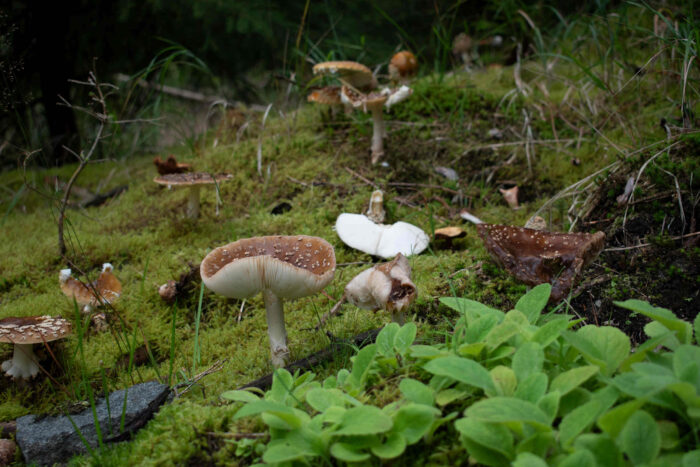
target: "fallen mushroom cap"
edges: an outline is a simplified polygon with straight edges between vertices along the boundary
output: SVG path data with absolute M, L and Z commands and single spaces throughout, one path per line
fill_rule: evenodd
M 435 238 L 446 239 L 450 239 L 461 238 L 466 236 L 466 232 L 459 227 L 451 226 L 440 228 L 435 230 L 434 233 Z
M 530 285 L 535 285 L 548 282 L 552 284 L 550 302 L 558 302 L 568 294 L 584 267 L 592 262 L 603 249 L 605 236 L 602 231 L 594 234 L 578 233 L 559 233 L 542 231 L 512 226 L 488 224 L 478 224 L 477 229 L 487 249 L 496 262 L 502 265 L 518 279 Z
M 416 285 L 410 280 L 411 269 L 406 257 L 399 253 L 392 261 L 377 265 L 360 273 L 348 283 L 345 289 L 345 295 L 349 302 L 360 308 L 376 311 L 382 309 L 394 312 L 401 312 L 413 302 L 416 296 Z
M 214 249 L 205 257 L 200 266 L 200 271 L 204 284 L 216 293 L 233 298 L 246 298 L 252 296 L 265 289 L 270 289 L 278 296 L 291 299 L 313 294 L 325 287 L 333 278 L 335 267 L 335 257 L 333 247 L 322 238 L 300 235 L 298 236 L 271 236 L 243 239 Z
M 421 253 L 429 245 L 429 238 L 423 230 L 411 224 L 404 222 L 397 222 L 392 225 L 383 225 L 374 223 L 364 215 L 358 214 L 343 213 L 337 219 L 335 228 L 338 235 L 344 243 L 351 247 L 369 254 L 386 258 L 391 258 L 400 253 L 407 256 Z
M 498 188 L 508 205 L 513 209 L 519 209 L 518 198 L 518 193 L 519 189 L 517 185 L 507 189 Z
M 376 81 L 370 69 L 364 65 L 357 62 L 349 61 L 330 61 L 317 64 L 313 67 L 313 73 L 315 74 L 334 76 L 345 81 L 352 86 L 358 89 L 363 90 L 371 89 L 376 87 Z

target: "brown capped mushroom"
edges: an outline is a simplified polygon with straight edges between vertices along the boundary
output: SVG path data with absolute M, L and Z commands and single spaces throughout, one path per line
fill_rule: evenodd
M 563 299 L 569 292 L 580 275 L 583 268 L 592 262 L 599 255 L 604 245 L 605 235 L 602 231 L 594 234 L 580 233 L 562 233 L 541 231 L 513 226 L 489 224 L 477 224 L 477 230 L 493 259 L 519 280 L 529 285 L 537 285 L 543 283 L 552 283 L 550 302 L 555 303 Z
M 71 323 L 61 317 L 35 316 L 33 317 L 11 317 L 0 319 L 0 342 L 14 344 L 14 350 L 12 359 L 2 363 L 1 367 L 5 374 L 15 379 L 30 379 L 40 372 L 32 348 L 33 344 L 50 342 L 65 337 L 71 333 Z
M 368 91 L 377 87 L 377 82 L 370 69 L 364 65 L 353 61 L 330 61 L 316 64 L 313 68 L 314 75 L 332 76 L 353 88 L 360 91 Z
M 452 244 L 455 239 L 462 238 L 466 236 L 466 232 L 459 227 L 453 226 L 449 226 L 434 230 L 434 239 L 444 241 L 449 248 L 451 248 Z
M 509 189 L 505 189 L 499 188 L 499 190 L 503 196 L 505 200 L 510 207 L 515 210 L 519 209 L 518 198 L 518 186 L 516 185 Z
M 160 157 L 161 156 L 156 156 L 153 160 L 153 162 L 156 167 L 158 174 L 163 175 L 177 173 L 182 173 L 190 171 L 192 168 L 191 164 L 183 163 L 178 163 L 173 155 L 169 155 L 164 162 Z
M 87 285 L 71 276 L 71 269 L 64 269 L 60 271 L 59 277 L 59 281 L 61 289 L 66 296 L 70 298 L 74 298 L 77 304 L 83 307 L 81 312 L 88 314 L 95 308 L 108 304 L 112 304 L 118 300 L 121 294 L 122 288 L 121 283 L 113 273 L 113 266 L 109 263 L 104 263 L 102 271 L 98 277 L 98 279 L 91 284 Z M 92 321 L 98 331 L 103 331 L 107 329 L 106 314 L 102 312 L 96 314 L 92 317 Z
M 328 242 L 318 237 L 300 235 L 298 236 L 269 236 L 244 239 L 216 248 L 205 257 L 200 266 L 201 277 L 205 285 L 214 292 L 230 298 L 247 298 L 262 292 L 267 314 L 268 332 L 270 340 L 272 364 L 277 367 L 285 366 L 289 353 L 284 320 L 283 299 L 293 299 L 314 294 L 324 288 L 333 278 L 336 264 L 334 250 Z
M 219 183 L 233 178 L 231 174 L 218 174 L 212 175 L 208 173 L 196 172 L 194 173 L 183 173 L 163 175 L 154 178 L 155 183 L 166 186 L 170 189 L 173 188 L 188 188 L 188 200 L 186 213 L 189 219 L 195 219 L 199 216 L 200 198 L 200 187 Z
M 392 315 L 392 321 L 402 324 L 404 323 L 404 311 L 414 300 L 417 294 L 415 285 L 411 280 L 411 268 L 406 257 L 399 253 L 392 261 L 377 265 L 360 273 L 348 283 L 345 289 L 345 296 L 349 302 L 360 308 L 376 311 L 382 309 L 389 311 Z
M 388 68 L 390 79 L 394 82 L 404 82 L 417 73 L 418 67 L 418 63 L 414 54 L 409 51 L 404 51 L 397 52 L 391 59 Z

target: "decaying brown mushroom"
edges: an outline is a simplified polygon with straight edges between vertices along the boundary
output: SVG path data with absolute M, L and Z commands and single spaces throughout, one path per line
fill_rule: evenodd
M 477 229 L 487 249 L 496 262 L 500 264 L 520 281 L 530 285 L 537 285 L 543 283 L 552 283 L 550 302 L 555 303 L 563 299 L 569 292 L 580 275 L 583 268 L 594 260 L 603 249 L 605 237 L 603 231 L 594 234 L 580 233 L 562 233 L 542 231 L 512 226 L 489 224 L 478 224 Z
M 515 210 L 519 209 L 518 196 L 518 192 L 519 190 L 517 185 L 507 189 L 499 188 L 499 190 L 503 196 L 505 200 L 510 207 Z
M 466 236 L 466 232 L 462 228 L 454 226 L 449 226 L 434 230 L 434 238 L 443 242 L 450 248 L 452 247 L 452 244 L 455 239 L 462 238 Z
M 120 297 L 122 290 L 121 284 L 117 277 L 113 274 L 113 266 L 109 263 L 104 263 L 102 271 L 96 280 L 92 284 L 88 285 L 72 277 L 72 273 L 71 269 L 64 269 L 60 271 L 59 278 L 59 283 L 62 291 L 67 297 L 75 299 L 76 303 L 82 307 L 82 311 L 85 315 L 91 313 L 92 309 L 98 307 L 108 304 L 113 304 Z M 106 314 L 103 312 L 95 314 L 92 318 L 92 321 L 98 331 L 103 331 L 107 329 Z
M 166 186 L 169 188 L 188 188 L 188 201 L 186 213 L 189 219 L 195 219 L 199 216 L 200 198 L 200 187 L 208 185 L 213 185 L 231 179 L 233 175 L 227 174 L 218 174 L 212 175 L 208 173 L 198 172 L 193 173 L 182 173 L 163 175 L 154 178 L 155 183 Z
M 386 213 L 383 204 L 383 192 L 380 190 L 375 190 L 371 195 L 369 204 L 368 209 L 366 213 L 367 217 L 373 222 L 377 224 L 382 224 L 385 219 Z
M 71 333 L 71 323 L 62 318 L 47 316 L 35 316 L 31 317 L 11 317 L 0 319 L 0 342 L 14 344 L 13 358 L 2 363 L 2 369 L 6 375 L 16 379 L 28 379 L 38 375 L 39 369 L 32 348 L 33 344 L 50 342 L 65 337 Z
M 178 163 L 173 155 L 169 155 L 164 162 L 160 157 L 161 156 L 156 156 L 153 160 L 153 162 L 156 167 L 158 174 L 163 175 L 188 172 L 192 169 L 191 164 L 183 163 Z
M 389 311 L 392 316 L 392 320 L 400 324 L 404 324 L 404 311 L 414 300 L 417 294 L 415 285 L 411 280 L 411 268 L 406 257 L 399 253 L 392 261 L 377 265 L 360 273 L 348 283 L 345 289 L 345 296 L 349 302 L 360 308 L 376 311 L 382 309 Z

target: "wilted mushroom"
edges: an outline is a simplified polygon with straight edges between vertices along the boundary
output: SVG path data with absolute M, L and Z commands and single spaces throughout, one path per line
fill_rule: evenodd
M 466 232 L 459 227 L 453 226 L 449 226 L 434 230 L 434 238 L 437 240 L 441 240 L 445 242 L 448 247 L 452 247 L 452 243 L 455 239 L 462 238 L 466 236 Z
M 189 219 L 195 219 L 199 216 L 200 198 L 200 187 L 214 184 L 231 179 L 233 175 L 227 174 L 215 174 L 213 177 L 210 173 L 185 173 L 162 175 L 153 179 L 155 183 L 166 186 L 169 188 L 188 188 L 188 200 L 186 213 Z
M 39 370 L 32 348 L 33 344 L 50 342 L 65 337 L 71 333 L 71 323 L 62 318 L 47 316 L 36 316 L 32 317 L 11 317 L 0 319 L 0 342 L 14 344 L 13 358 L 2 363 L 1 367 L 5 374 L 15 379 L 28 379 L 37 375 Z
M 600 253 L 604 245 L 605 234 L 601 231 L 594 234 L 580 233 L 559 233 L 542 231 L 512 226 L 488 224 L 477 224 L 478 232 L 491 256 L 510 273 L 523 282 L 529 285 L 537 285 L 543 283 L 552 283 L 550 302 L 556 303 L 564 298 L 569 292 L 580 275 L 583 268 L 594 260 Z
M 404 82 L 417 73 L 418 67 L 418 63 L 414 54 L 409 51 L 400 51 L 391 58 L 388 68 L 390 79 L 394 82 Z
M 384 221 L 386 213 L 384 209 L 383 202 L 383 192 L 380 190 L 375 190 L 371 195 L 369 205 L 366 214 L 369 219 L 376 224 L 380 224 Z
M 514 210 L 519 209 L 518 198 L 518 187 L 517 185 L 507 189 L 499 188 L 499 190 L 503 196 L 508 205 Z
M 370 69 L 364 65 L 353 61 L 330 61 L 317 64 L 313 67 L 314 75 L 332 76 L 355 89 L 361 91 L 368 91 L 377 87 L 377 82 Z
M 205 285 L 214 292 L 232 298 L 247 298 L 262 292 L 267 314 L 268 331 L 270 342 L 272 364 L 277 367 L 285 366 L 289 353 L 284 320 L 283 299 L 293 299 L 314 294 L 322 289 L 333 279 L 335 268 L 335 256 L 333 247 L 321 237 L 301 236 L 269 236 L 244 239 L 216 248 L 205 257 L 200 266 L 201 277 Z
M 349 302 L 360 308 L 376 311 L 382 309 L 389 311 L 392 315 L 392 321 L 402 324 L 404 323 L 404 311 L 414 300 L 416 296 L 416 287 L 411 280 L 411 269 L 406 257 L 399 253 L 392 261 L 377 265 L 360 273 L 348 283 L 345 289 L 345 296 Z
M 183 163 L 178 163 L 173 155 L 169 155 L 164 162 L 160 157 L 161 156 L 156 156 L 153 160 L 153 162 L 156 167 L 158 174 L 162 175 L 178 173 L 182 173 L 190 171 L 192 168 L 191 164 Z
M 392 225 L 375 224 L 367 216 L 359 214 L 342 213 L 337 219 L 335 228 L 338 235 L 344 243 L 351 247 L 371 255 L 387 258 L 391 258 L 400 253 L 407 255 L 419 254 L 429 245 L 429 238 L 425 232 L 417 226 L 404 222 L 397 222 Z
M 94 308 L 108 304 L 113 304 L 121 295 L 122 287 L 120 282 L 113 273 L 113 266 L 109 263 L 104 263 L 102 271 L 98 277 L 98 279 L 91 284 L 87 285 L 71 276 L 72 272 L 71 269 L 64 269 L 59 272 L 59 282 L 61 289 L 66 296 L 70 298 L 74 298 L 77 304 L 83 307 L 81 311 L 85 314 L 89 314 Z M 102 331 L 106 330 L 106 315 L 103 313 L 99 313 L 93 316 L 92 320 L 97 330 Z

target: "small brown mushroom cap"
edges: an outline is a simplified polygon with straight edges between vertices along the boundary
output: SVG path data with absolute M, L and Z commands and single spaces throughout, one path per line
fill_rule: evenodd
M 366 90 L 376 87 L 376 81 L 370 69 L 364 65 L 353 61 L 330 61 L 317 64 L 312 68 L 315 75 L 333 76 L 345 81 L 352 86 L 358 89 Z
M 102 271 L 95 282 L 89 286 L 70 276 L 70 269 L 61 271 L 59 278 L 61 289 L 66 296 L 70 298 L 74 298 L 79 305 L 100 306 L 106 303 L 113 303 L 120 297 L 122 290 L 121 284 L 117 277 L 113 274 L 113 268 L 111 264 L 105 263 Z
M 4 343 L 23 344 L 33 344 L 53 341 L 65 337 L 71 333 L 71 326 L 70 322 L 60 317 L 42 316 L 36 316 L 32 317 L 8 317 L 0 320 L 0 342 Z
M 327 285 L 333 278 L 336 264 L 333 246 L 323 239 L 318 237 L 299 235 L 297 236 L 269 236 L 244 239 L 213 249 L 203 260 L 200 267 L 201 276 L 206 286 L 215 292 L 227 297 L 238 298 L 250 297 L 264 290 L 272 290 L 278 297 L 292 299 L 314 294 Z
M 187 187 L 197 185 L 213 184 L 217 182 L 225 181 L 231 179 L 233 175 L 222 173 L 213 175 L 209 173 L 197 172 L 190 173 L 183 173 L 162 175 L 155 177 L 153 181 L 158 184 L 170 187 Z
M 434 231 L 434 237 L 437 239 L 445 239 L 449 240 L 466 236 L 466 232 L 459 227 L 453 226 L 449 226 L 447 227 L 439 228 Z
M 496 262 L 500 264 L 519 280 L 530 285 L 537 285 L 543 283 L 552 283 L 550 302 L 558 302 L 568 294 L 584 267 L 592 262 L 603 249 L 605 237 L 603 231 L 594 234 L 580 233 L 562 233 L 542 231 L 512 226 L 488 224 L 478 224 L 477 229 L 487 249 Z
M 407 78 L 415 75 L 418 69 L 418 62 L 414 54 L 409 51 L 400 51 L 391 58 L 388 68 L 391 79 L 395 80 Z
M 341 90 L 341 86 L 327 86 L 322 88 L 314 90 L 307 96 L 307 101 L 316 103 L 320 104 L 333 105 L 341 104 L 342 103 L 340 95 Z

